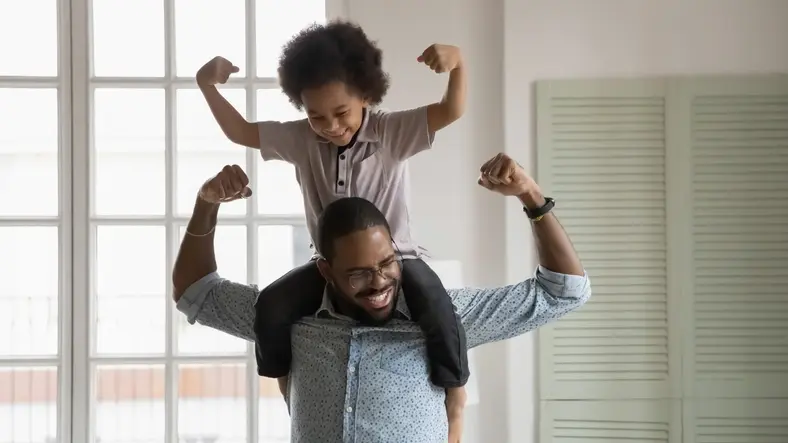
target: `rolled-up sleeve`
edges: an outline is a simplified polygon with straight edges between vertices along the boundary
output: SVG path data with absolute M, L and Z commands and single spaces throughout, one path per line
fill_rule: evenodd
M 187 320 L 190 324 L 198 323 L 249 341 L 254 341 L 254 324 L 255 310 L 254 305 L 259 292 L 256 286 L 237 283 L 222 278 L 214 272 L 193 283 L 184 293 L 176 304 L 177 309 L 186 316 Z
M 491 342 L 508 339 L 528 332 L 562 317 L 586 303 L 591 295 L 591 285 L 587 275 L 581 276 L 562 274 L 551 271 L 539 266 L 535 276 L 520 283 L 499 288 L 483 289 L 468 288 L 452 291 L 453 300 L 465 328 L 468 346 L 472 347 Z

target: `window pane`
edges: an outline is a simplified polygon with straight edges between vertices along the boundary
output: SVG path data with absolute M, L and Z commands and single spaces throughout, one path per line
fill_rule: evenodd
M 57 398 L 58 392 L 57 369 L 53 367 L 17 367 L 15 368 L 0 368 L 0 442 L 48 443 L 57 441 Z
M 56 355 L 58 347 L 58 304 L 59 260 L 58 227 L 0 227 L 0 251 L 6 251 L 0 254 L 0 281 L 2 285 L 0 292 L 0 357 Z M 30 251 L 26 253 L 14 253 L 10 251 Z
M 303 199 L 299 185 L 296 179 L 294 166 L 281 161 L 263 161 L 261 157 L 256 155 L 258 170 L 256 187 L 254 188 L 258 209 L 261 214 L 272 215 L 304 214 Z M 279 89 L 263 89 L 257 91 L 257 121 L 288 121 L 306 118 L 305 114 L 299 111 L 290 103 L 285 95 Z
M 93 0 L 91 12 L 93 29 L 91 42 L 93 46 L 93 71 L 95 76 L 126 77 L 164 77 L 164 5 L 162 0 L 138 0 L 124 2 L 113 0 Z
M 240 68 L 240 72 L 233 76 L 244 77 L 246 64 L 245 55 L 245 2 L 241 0 L 175 0 L 176 64 L 177 77 L 194 77 L 198 69 L 209 60 L 218 55 L 225 57 Z
M 95 434 L 97 443 L 146 443 L 160 442 L 165 440 L 165 373 L 163 365 L 145 365 L 105 366 L 96 367 L 92 403 L 95 413 Z
M 0 4 L 0 43 L 0 72 L 0 76 L 56 76 L 58 72 L 57 66 L 58 62 L 57 35 L 58 30 L 57 15 L 57 2 L 53 0 L 26 0 L 24 1 L 5 1 Z
M 310 248 L 310 238 L 305 226 L 287 226 L 265 225 L 258 228 L 258 250 L 259 254 L 258 263 L 258 280 L 260 287 L 266 286 L 296 266 L 299 266 L 308 262 L 312 255 Z
M 189 325 L 184 316 L 177 313 L 178 323 L 178 351 L 183 354 L 216 354 L 243 353 L 246 349 L 246 341 L 198 324 Z M 220 226 L 216 230 L 214 245 L 219 274 L 224 278 L 237 282 L 247 283 L 247 238 L 245 226 Z M 181 226 L 180 231 L 180 238 L 184 237 L 186 226 Z
M 95 170 L 94 195 L 96 215 L 163 215 L 165 196 L 165 168 L 164 159 L 165 137 L 164 93 L 163 89 L 96 89 L 95 94 Z
M 104 354 L 160 353 L 164 351 L 165 339 L 165 286 L 169 274 L 165 261 L 165 228 L 160 226 L 97 226 L 95 279 L 97 283 L 96 332 L 97 352 Z
M 203 183 L 214 176 L 227 164 L 237 164 L 246 169 L 246 149 L 229 141 L 214 119 L 199 90 L 193 89 L 177 90 L 177 149 L 176 154 L 177 184 L 177 195 L 176 204 L 178 215 L 191 215 L 198 190 Z M 222 93 L 241 113 L 245 115 L 245 91 L 241 89 L 223 89 Z M 241 201 L 221 206 L 220 215 L 242 215 L 246 213 L 246 205 Z
M 284 2 L 277 0 L 256 0 L 256 7 L 257 76 L 262 77 L 277 77 L 278 59 L 283 45 L 299 31 L 312 23 L 322 23 L 326 21 L 325 0 L 291 0 Z
M 3 196 L 3 203 L 0 207 L 0 216 L 58 216 L 58 181 L 59 177 L 58 162 L 58 101 L 57 90 L 53 88 L 45 89 L 0 89 L 0 190 Z M 14 191 L 20 186 L 24 186 L 25 192 Z M 0 44 L 0 46 L 24 46 L 18 45 Z
M 259 377 L 258 430 L 258 443 L 286 443 L 290 442 L 290 419 L 286 404 L 280 391 L 277 380 L 263 377 Z
M 224 364 L 222 365 L 180 365 L 178 375 L 178 433 L 180 442 L 195 441 L 210 441 L 214 443 L 246 443 L 247 408 L 246 403 L 246 365 Z

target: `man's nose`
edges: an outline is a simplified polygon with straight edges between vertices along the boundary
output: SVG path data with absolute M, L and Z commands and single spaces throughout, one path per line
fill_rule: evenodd
M 373 279 L 371 283 L 371 287 L 377 290 L 386 288 L 390 282 L 388 278 L 387 279 L 379 269 L 378 271 L 373 274 Z

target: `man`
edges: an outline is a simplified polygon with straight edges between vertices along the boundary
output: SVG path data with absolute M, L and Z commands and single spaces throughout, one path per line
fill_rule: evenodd
M 417 324 L 412 322 L 400 291 L 400 261 L 384 216 L 369 202 L 356 198 L 345 198 L 328 205 L 320 219 L 317 242 L 324 256 L 318 264 L 328 283 L 321 308 L 292 327 L 293 358 L 285 397 L 291 413 L 293 442 L 386 442 L 431 443 L 445 441 L 448 432 L 444 403 L 445 392 L 430 383 L 423 335 Z M 469 347 L 518 336 L 562 316 L 585 303 L 591 295 L 590 284 L 570 240 L 551 211 L 554 204 L 516 162 L 501 153 L 482 166 L 478 184 L 490 190 L 520 199 L 535 235 L 540 265 L 534 277 L 510 286 L 488 289 L 464 289 L 449 291 L 463 324 Z M 217 274 L 213 246 L 213 234 L 220 204 L 251 195 L 247 177 L 238 166 L 229 166 L 202 186 L 173 271 L 174 296 L 178 309 L 187 315 L 190 324 L 196 322 L 253 341 L 254 303 L 258 288 L 221 279 Z

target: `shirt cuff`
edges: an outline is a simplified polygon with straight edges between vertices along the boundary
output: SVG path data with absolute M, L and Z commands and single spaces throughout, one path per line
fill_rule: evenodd
M 583 298 L 588 286 L 588 275 L 584 272 L 583 276 L 558 273 L 539 265 L 536 274 L 537 280 L 547 288 L 549 293 L 558 294 L 563 297 L 568 297 Z
M 177 310 L 186 315 L 187 320 L 190 324 L 194 324 L 207 296 L 213 288 L 217 282 L 221 279 L 217 272 L 211 272 L 194 283 L 187 288 L 178 301 L 176 305 Z

